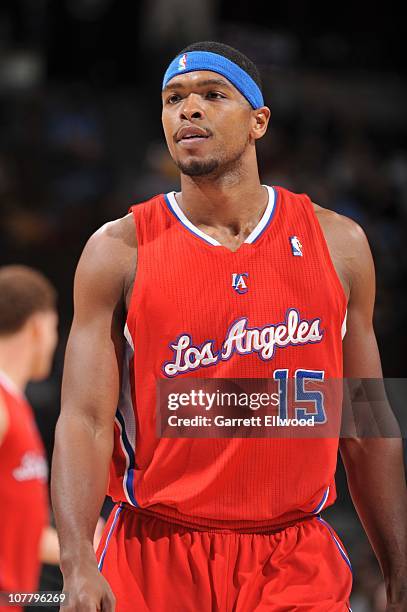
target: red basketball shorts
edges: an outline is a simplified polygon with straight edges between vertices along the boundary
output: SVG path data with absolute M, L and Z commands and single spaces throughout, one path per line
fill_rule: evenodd
M 238 533 L 228 530 L 198 530 L 180 525 L 142 510 L 118 506 L 113 511 L 107 523 L 98 551 L 99 568 L 109 583 L 116 597 L 116 612 L 271 612 L 344 612 L 349 610 L 349 600 L 352 583 L 352 575 L 349 559 L 342 543 L 330 525 L 318 517 L 305 520 L 274 533 Z

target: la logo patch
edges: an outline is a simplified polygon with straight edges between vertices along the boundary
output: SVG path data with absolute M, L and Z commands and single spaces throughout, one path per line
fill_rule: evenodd
M 245 273 L 233 273 L 232 276 L 232 288 L 239 294 L 243 294 L 247 292 L 248 291 L 248 287 L 245 279 L 249 277 L 248 273 L 244 272 Z
M 187 64 L 187 55 L 185 52 L 179 59 L 178 66 L 178 70 L 180 71 L 185 69 Z
M 295 256 L 301 256 L 303 255 L 302 250 L 302 245 L 299 240 L 297 236 L 291 236 L 289 240 L 291 245 L 292 253 Z

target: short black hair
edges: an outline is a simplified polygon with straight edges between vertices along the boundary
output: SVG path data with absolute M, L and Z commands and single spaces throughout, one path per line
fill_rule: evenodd
M 224 57 L 233 62 L 250 75 L 250 76 L 258 86 L 262 92 L 262 85 L 259 71 L 255 64 L 245 55 L 236 49 L 228 45 L 213 41 L 203 41 L 190 44 L 187 47 L 180 51 L 178 55 L 185 53 L 196 51 L 205 51 L 215 53 Z

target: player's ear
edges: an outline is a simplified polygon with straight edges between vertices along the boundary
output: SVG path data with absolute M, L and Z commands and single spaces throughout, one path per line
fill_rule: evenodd
M 260 138 L 264 135 L 267 130 L 268 124 L 270 119 L 271 113 L 270 109 L 266 105 L 252 111 L 252 123 L 251 136 L 256 140 Z
M 33 342 L 38 342 L 41 338 L 43 334 L 43 324 L 40 312 L 35 312 L 28 318 L 25 324 L 26 329 L 31 336 Z

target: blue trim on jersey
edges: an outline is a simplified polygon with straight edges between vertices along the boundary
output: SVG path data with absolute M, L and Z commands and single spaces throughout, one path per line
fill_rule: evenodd
M 275 215 L 277 204 L 278 193 L 276 188 L 272 187 L 269 188 L 273 190 L 274 196 L 274 203 L 273 208 L 271 212 L 271 214 L 265 226 L 256 238 L 251 242 L 248 244 L 255 244 L 259 239 L 266 231 Z
M 108 546 L 112 535 L 120 514 L 123 508 L 121 504 L 116 510 L 115 516 L 108 533 L 103 551 L 102 552 L 98 565 L 99 572 L 100 570 L 101 572 L 103 565 Z
M 123 442 L 125 448 L 128 456 L 129 462 L 125 484 L 126 490 L 131 501 L 134 506 L 138 507 L 138 504 L 134 496 L 134 491 L 133 487 L 134 483 L 134 477 L 135 459 L 134 450 L 131 445 L 128 439 L 125 427 L 125 423 L 122 415 L 119 410 L 116 413 L 116 417 L 119 422 L 121 426 L 121 435 Z
M 168 194 L 164 194 L 164 200 L 169 210 L 181 225 L 190 232 L 190 233 L 204 241 L 205 243 L 215 247 L 220 246 L 224 246 L 214 238 L 206 234 L 197 228 L 190 221 L 191 227 L 187 225 L 174 209 Z M 255 244 L 266 231 L 274 217 L 277 207 L 278 193 L 277 188 L 271 187 L 267 187 L 269 198 L 269 200 L 266 208 L 269 207 L 271 195 L 270 190 L 272 191 L 272 195 L 274 199 L 271 213 L 265 225 L 258 235 L 252 240 L 246 240 L 241 244 Z M 256 231 L 256 227 L 248 237 L 249 238 L 252 233 Z M 258 225 L 262 222 L 263 218 L 258 223 Z
M 164 194 L 164 198 L 166 203 L 169 210 L 174 216 L 177 220 L 177 221 L 181 223 L 184 228 L 190 232 L 190 233 L 204 241 L 204 242 L 213 246 L 220 246 L 222 245 L 215 240 L 217 239 L 213 239 L 217 244 L 212 243 L 209 238 L 207 238 L 203 235 L 200 234 L 193 230 L 183 222 L 173 208 L 167 194 Z
M 328 498 L 330 489 L 329 484 L 320 502 L 312 512 L 313 514 L 317 514 L 322 509 L 326 502 Z

